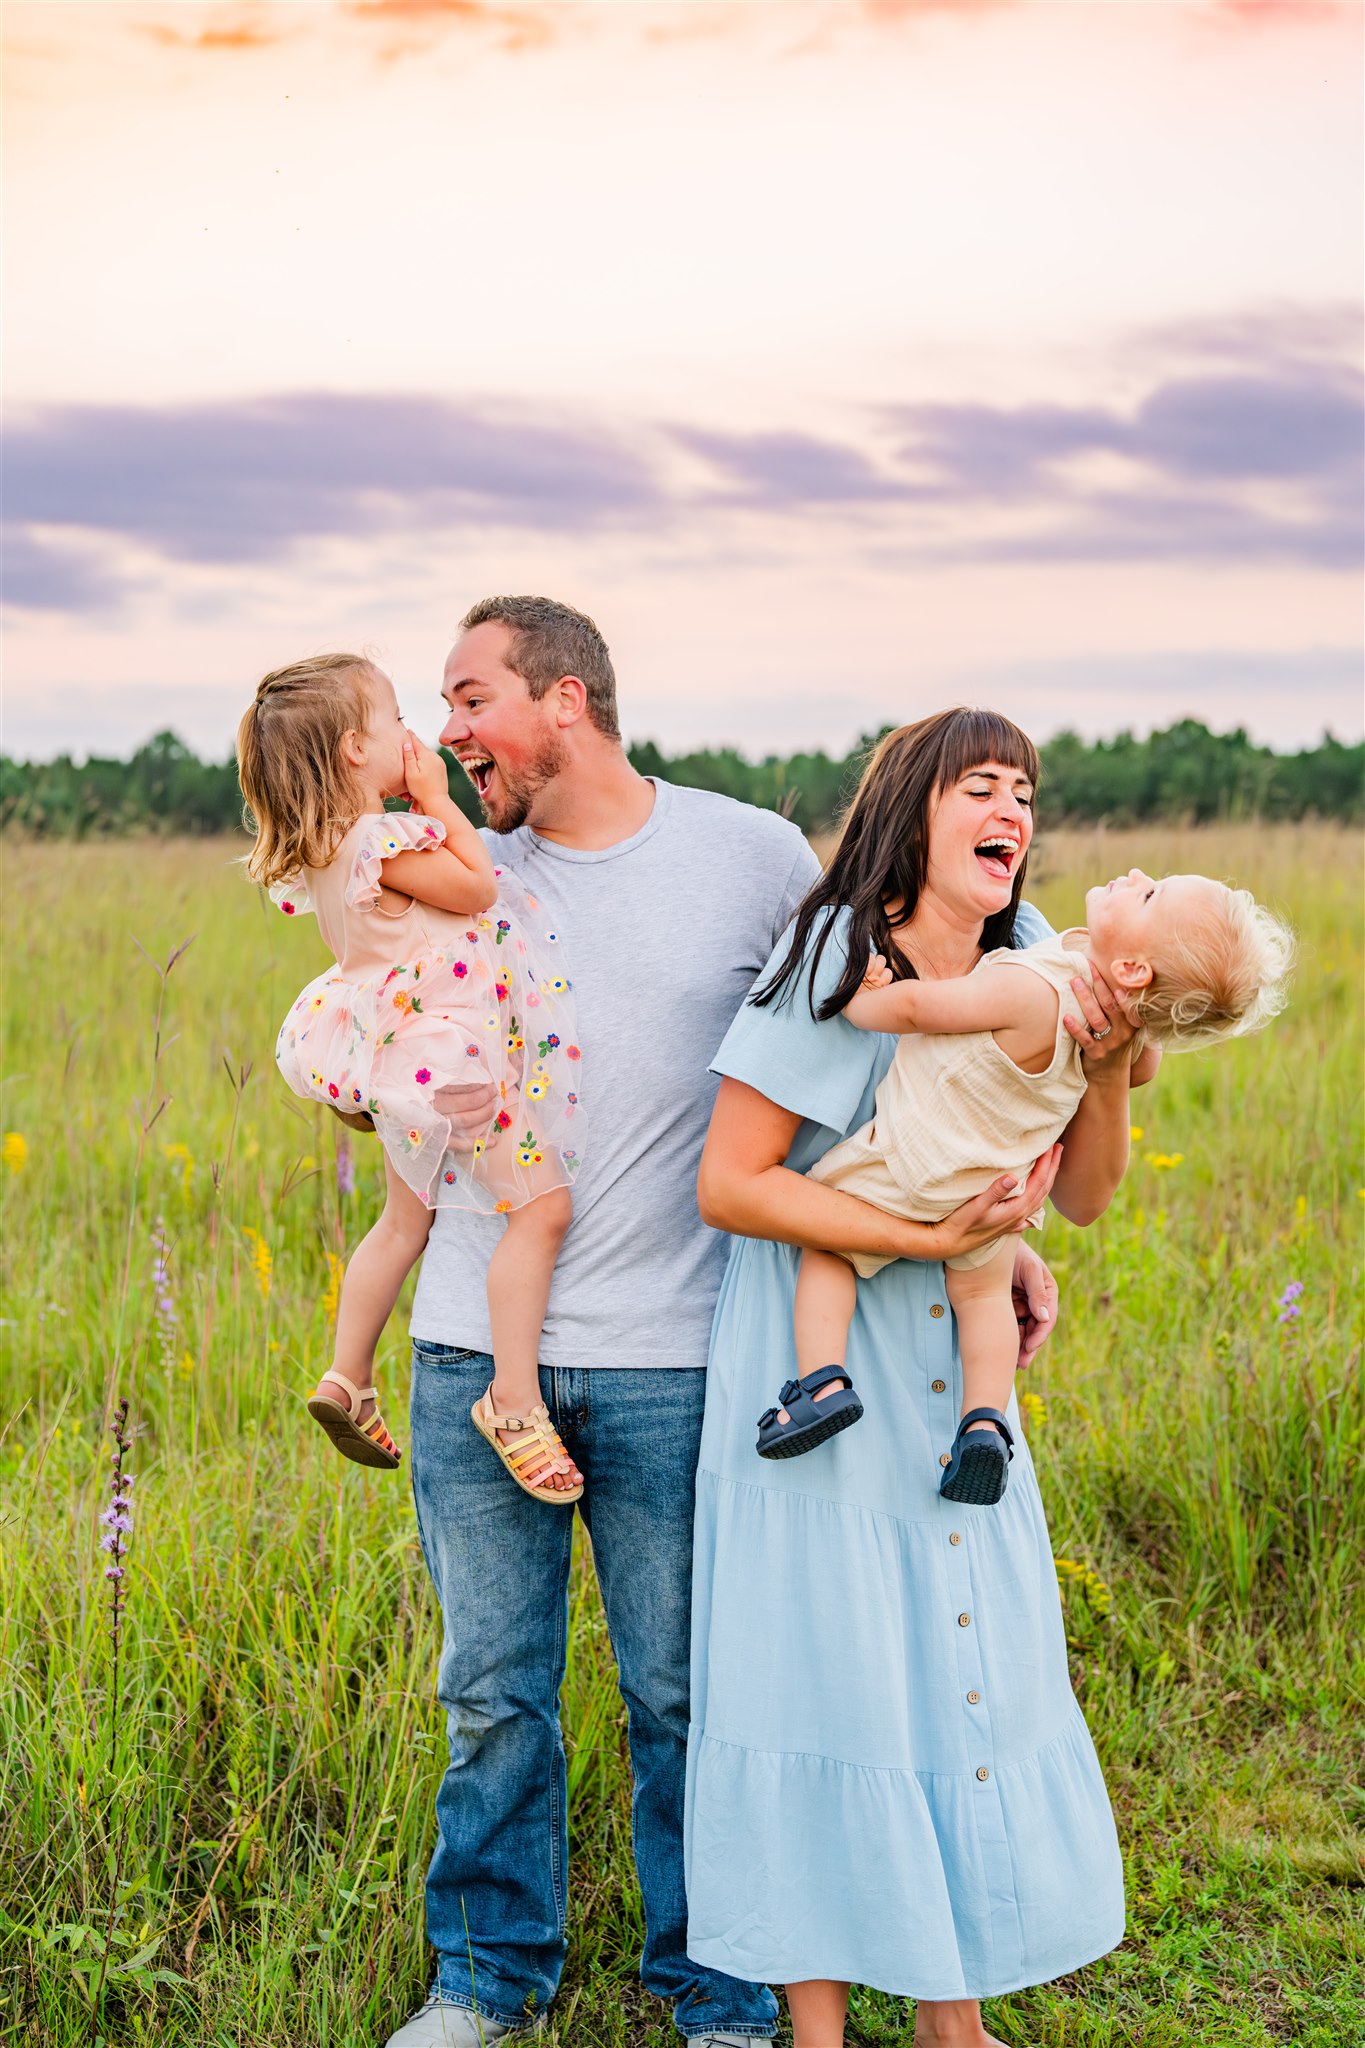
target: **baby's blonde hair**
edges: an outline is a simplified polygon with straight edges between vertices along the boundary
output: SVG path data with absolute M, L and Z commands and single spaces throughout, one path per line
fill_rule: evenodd
M 1131 1011 L 1148 1036 L 1171 1051 L 1181 1051 L 1259 1030 L 1284 1008 L 1296 945 L 1292 929 L 1244 890 L 1217 883 L 1214 899 L 1161 939 L 1152 982 L 1131 1000 Z
M 240 721 L 237 738 L 239 779 L 246 802 L 245 822 L 257 835 L 245 866 L 254 880 L 268 886 L 307 868 L 325 867 L 363 808 L 363 798 L 341 754 L 341 741 L 347 730 L 365 731 L 371 715 L 374 666 L 364 656 L 342 652 L 311 657 L 270 672 L 259 683 L 254 701 Z

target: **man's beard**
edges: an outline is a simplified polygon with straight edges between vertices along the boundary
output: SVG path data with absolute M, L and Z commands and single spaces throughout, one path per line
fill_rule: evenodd
M 527 823 L 534 803 L 541 790 L 561 772 L 567 759 L 567 749 L 560 738 L 546 733 L 531 757 L 518 772 L 511 773 L 499 762 L 494 765 L 501 788 L 501 800 L 495 812 L 484 798 L 480 800 L 485 819 L 490 829 L 499 834 L 511 833 Z

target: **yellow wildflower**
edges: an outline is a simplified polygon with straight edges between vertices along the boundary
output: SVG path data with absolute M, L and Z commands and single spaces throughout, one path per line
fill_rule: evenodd
M 1024 1419 L 1026 1429 L 1031 1434 L 1041 1431 L 1047 1425 L 1047 1405 L 1042 1397 L 1030 1390 L 1025 1390 L 1019 1394 L 1019 1406 Z
M 7 1168 L 16 1173 L 22 1170 L 27 1161 L 28 1147 L 25 1137 L 17 1131 L 10 1131 L 5 1133 L 0 1153 Z
M 178 1165 L 180 1170 L 182 1191 L 188 1197 L 194 1164 L 194 1160 L 187 1146 L 179 1142 L 163 1144 L 162 1148 L 163 1154 L 172 1165 Z
M 338 1309 L 339 1295 L 346 1268 L 346 1261 L 332 1251 L 325 1251 L 329 1277 L 323 1297 L 324 1312 L 329 1329 L 334 1326 Z
M 244 1235 L 253 1243 L 252 1264 L 263 1299 L 268 1300 L 271 1291 L 273 1262 L 270 1248 L 261 1234 L 247 1225 L 244 1229 Z
M 1145 1127 L 1134 1125 L 1130 1127 L 1130 1141 L 1134 1143 L 1141 1142 L 1145 1134 Z
M 1173 1169 L 1183 1163 L 1185 1155 L 1179 1152 L 1169 1154 L 1161 1152 L 1147 1152 L 1144 1156 L 1145 1161 L 1158 1171 Z
M 179 1366 L 179 1371 L 182 1378 L 187 1380 L 193 1377 L 197 1362 L 192 1352 L 188 1349 L 183 1352 Z

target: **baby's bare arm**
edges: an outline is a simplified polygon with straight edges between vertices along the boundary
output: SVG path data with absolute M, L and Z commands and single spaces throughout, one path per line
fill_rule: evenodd
M 1039 1051 L 1055 1042 L 1057 999 L 1049 985 L 1033 972 L 1012 967 L 983 967 L 966 976 L 929 981 L 908 980 L 871 988 L 864 983 L 843 1013 L 859 1029 L 899 1033 L 910 1031 L 945 1034 L 1009 1031 Z M 1021 1057 L 1013 1046 L 1007 1047 L 1013 1058 Z

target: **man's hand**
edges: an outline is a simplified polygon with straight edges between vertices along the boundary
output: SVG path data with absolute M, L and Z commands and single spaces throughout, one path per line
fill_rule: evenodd
M 436 1090 L 432 1099 L 436 1108 L 451 1123 L 451 1148 L 458 1152 L 471 1152 L 477 1141 L 485 1135 L 499 1105 L 499 1094 L 496 1086 L 489 1078 L 465 1084 L 452 1083 Z
M 334 1102 L 327 1105 L 340 1122 L 352 1130 L 359 1132 L 373 1133 L 375 1127 L 373 1118 L 365 1111 L 347 1111 L 342 1109 Z
M 1019 1371 L 1027 1367 L 1050 1336 L 1055 1326 L 1059 1299 L 1057 1285 L 1047 1266 L 1031 1246 L 1022 1243 L 1017 1247 L 1012 1282 L 1013 1301 L 1020 1334 Z

